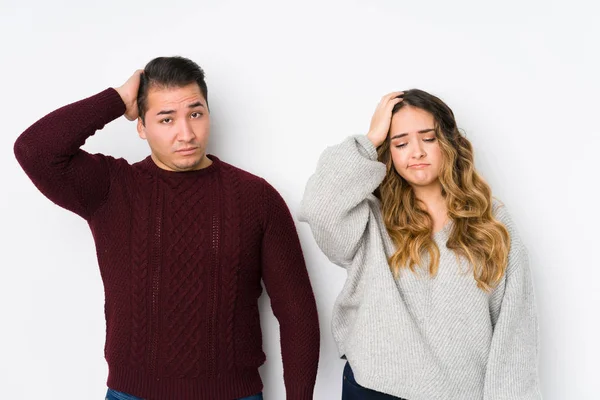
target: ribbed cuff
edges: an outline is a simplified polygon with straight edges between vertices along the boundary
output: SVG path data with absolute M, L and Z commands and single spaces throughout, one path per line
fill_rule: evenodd
M 356 135 L 352 137 L 356 140 L 356 142 L 363 148 L 358 148 L 362 155 L 368 158 L 373 161 L 376 161 L 378 156 L 376 147 L 366 135 Z
M 314 391 L 314 385 L 310 386 L 294 386 L 290 387 L 286 386 L 286 400 L 312 400 Z
M 260 393 L 263 388 L 262 382 L 258 371 L 250 368 L 233 370 L 225 375 L 223 374 L 218 378 L 201 375 L 193 378 L 158 377 L 149 374 L 142 370 L 122 367 L 109 367 L 108 387 L 142 398 L 154 400 L 195 400 L 199 399 L 226 400 L 249 396 Z M 308 399 L 312 397 L 291 397 L 295 399 Z
M 98 116 L 102 118 L 102 123 L 106 124 L 118 118 L 124 114 L 126 110 L 126 107 L 118 92 L 113 88 L 109 88 L 85 100 L 90 101 Z

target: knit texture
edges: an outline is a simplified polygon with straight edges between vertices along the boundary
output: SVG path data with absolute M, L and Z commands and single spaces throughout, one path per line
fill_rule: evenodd
M 18 138 L 14 150 L 19 163 L 40 191 L 54 202 L 86 219 L 92 231 L 105 290 L 106 337 L 105 356 L 109 366 L 108 387 L 149 400 L 229 400 L 259 393 L 263 387 L 257 368 L 265 361 L 258 308 L 262 280 L 271 299 L 273 311 L 279 322 L 287 399 L 312 400 L 319 354 L 319 330 L 315 301 L 293 219 L 279 193 L 263 179 L 228 164 L 211 155 L 212 165 L 199 171 L 173 172 L 159 169 L 150 157 L 136 164 L 99 154 L 90 154 L 80 149 L 88 137 L 125 112 L 125 106 L 115 89 L 107 89 L 99 94 L 56 110 L 33 125 Z
M 332 329 L 340 354 L 348 359 L 359 384 L 377 391 L 412 400 L 456 399 L 461 400 L 540 400 L 537 369 L 538 343 L 536 309 L 526 250 L 505 207 L 494 202 L 495 217 L 505 225 L 510 233 L 511 243 L 507 273 L 498 287 L 489 295 L 477 287 L 471 267 L 464 258 L 459 258 L 445 246 L 453 226 L 452 221 L 433 236 L 441 252 L 439 273 L 431 279 L 427 271 L 428 257 L 416 273 L 403 268 L 398 279 L 394 278 L 386 260 L 396 251 L 383 222 L 380 201 L 372 194 L 383 180 L 386 172 L 385 165 L 377 161 L 376 149 L 366 136 L 355 136 L 327 149 L 320 158 L 315 174 L 309 179 L 300 210 L 299 220 L 308 222 L 318 245 L 331 261 L 345 268 L 347 272 L 347 280 L 334 306 Z

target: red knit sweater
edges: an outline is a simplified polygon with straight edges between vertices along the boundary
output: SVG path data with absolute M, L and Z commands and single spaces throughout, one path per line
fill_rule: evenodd
M 133 165 L 124 160 L 98 154 L 92 155 L 80 149 L 88 137 L 125 113 L 125 106 L 115 89 L 108 89 L 94 96 L 59 109 L 39 120 L 20 136 L 15 145 L 15 154 L 22 167 L 41 192 L 54 202 L 86 219 L 92 231 L 105 290 L 106 343 L 105 356 L 109 366 L 108 387 L 150 400 L 229 400 L 258 393 L 263 387 L 257 368 L 265 361 L 257 302 L 263 280 L 279 323 L 287 399 L 312 399 L 319 354 L 319 329 L 315 302 L 293 220 L 281 196 L 264 180 L 210 156 L 213 165 L 193 172 L 171 172 L 158 168 L 150 157 Z

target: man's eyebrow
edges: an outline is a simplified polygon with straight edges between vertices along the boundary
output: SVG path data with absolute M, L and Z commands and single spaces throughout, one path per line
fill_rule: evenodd
M 175 110 L 161 110 L 155 115 L 167 115 L 175 113 Z M 188 104 L 188 108 L 204 107 L 204 106 L 200 100 L 189 105 Z
M 392 140 L 403 137 L 408 135 L 408 133 L 399 133 L 401 134 L 397 134 L 390 138 Z M 418 133 L 421 134 L 427 133 L 435 130 L 433 129 L 435 128 L 429 128 L 427 129 L 419 130 Z

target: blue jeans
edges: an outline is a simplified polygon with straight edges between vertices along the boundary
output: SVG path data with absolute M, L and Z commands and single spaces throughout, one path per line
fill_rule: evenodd
M 352 370 L 349 363 L 347 362 L 344 369 L 343 374 L 342 400 L 407 400 L 401 398 L 379 392 L 360 386 L 356 381 Z
M 113 390 L 109 388 L 105 400 L 143 400 L 143 399 L 121 392 Z M 262 392 L 260 394 L 233 400 L 263 400 Z

